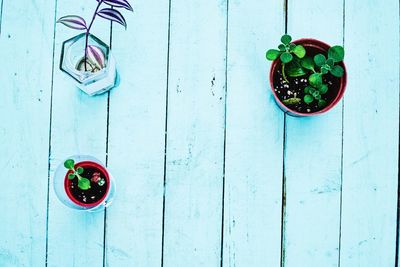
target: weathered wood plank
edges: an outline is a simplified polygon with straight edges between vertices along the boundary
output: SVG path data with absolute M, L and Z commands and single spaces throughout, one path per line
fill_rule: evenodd
M 1 36 L 1 32 L 2 26 L 1 28 L 2 23 L 2 19 L 3 5 L 3 0 L 0 0 L 0 34 Z
M 139 0 L 134 2 L 135 13 L 131 16 L 127 14 L 128 30 L 126 31 L 117 25 L 113 27 L 113 48 L 121 78 L 121 83 L 120 87 L 111 92 L 110 110 L 108 166 L 115 177 L 117 184 L 116 201 L 107 209 L 106 240 L 106 266 L 160 266 L 161 258 L 163 195 L 165 125 L 168 35 L 169 5 L 168 1 L 146 0 Z
M 224 117 L 226 30 L 226 1 L 198 0 L 193 1 L 179 0 L 173 0 L 171 8 L 171 29 L 169 72 L 167 160 L 166 176 L 164 241 L 163 262 L 164 266 L 216 266 L 220 263 L 221 235 L 224 135 Z
M 266 1 L 253 0 L 249 1 L 229 1 L 227 96 L 226 149 L 226 167 L 224 213 L 223 258 L 223 266 L 279 266 L 280 260 L 281 201 L 282 177 L 283 123 L 283 112 L 275 105 L 269 86 L 269 69 L 270 65 L 265 58 L 265 53 L 268 48 L 276 47 L 284 28 L 284 13 L 282 1 Z
M 0 90 L 1 94 L 0 109 L 0 127 L 1 175 L 2 187 L 0 197 L 0 266 L 4 267 L 13 266 L 43 266 L 45 262 L 46 208 L 47 179 L 48 175 L 49 115 L 51 88 L 52 55 L 53 47 L 54 5 L 44 0 L 38 0 L 34 2 L 28 1 L 22 5 L 14 0 L 4 3 L 1 23 L 2 31 L 0 37 L 0 56 L 2 64 L 0 75 Z
M 50 169 L 52 176 L 57 166 L 67 157 L 76 154 L 88 154 L 96 157 L 104 162 L 106 149 L 107 117 L 107 94 L 94 97 L 90 97 L 75 87 L 71 79 L 58 69 L 62 42 L 78 33 L 57 23 L 56 32 L 56 46 L 54 58 L 55 62 L 52 110 L 51 147 Z M 72 210 L 62 205 L 55 196 L 54 191 L 50 188 L 48 239 L 48 253 L 47 260 L 48 266 L 76 266 L 101 266 L 103 262 L 103 212 L 93 213 L 85 213 Z M 89 21 L 97 4 L 74 0 L 58 0 L 57 17 L 69 14 L 79 14 Z M 110 37 L 110 23 L 99 18 L 95 22 L 91 32 L 108 44 Z
M 286 197 L 283 255 L 282 263 L 286 266 L 338 266 L 340 219 L 341 173 L 342 139 L 342 103 L 340 103 L 327 114 L 312 118 L 294 118 L 287 115 L 285 155 Z M 309 37 L 315 38 L 333 45 L 342 44 L 343 36 L 343 0 L 324 1 L 312 0 L 298 2 L 291 0 L 288 4 L 288 33 L 292 34 L 294 39 Z
M 345 100 L 344 127 L 343 191 L 341 249 L 340 266 L 394 266 L 395 258 L 398 168 L 399 108 L 399 1 L 346 1 L 346 19 L 345 42 L 348 60 L 349 76 L 347 92 Z M 377 14 L 383 14 L 377 19 L 373 19 Z

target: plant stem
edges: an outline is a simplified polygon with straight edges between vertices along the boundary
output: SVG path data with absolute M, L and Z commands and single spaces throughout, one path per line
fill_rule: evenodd
M 85 36 L 85 50 L 84 67 L 86 72 L 87 70 L 87 65 L 86 67 L 87 58 L 88 40 L 90 30 L 96 17 L 98 10 L 99 9 L 101 4 L 102 4 L 103 0 L 99 0 L 98 4 L 94 13 L 91 21 L 88 28 L 87 28 Z
M 282 63 L 282 75 L 284 80 L 288 83 L 289 83 L 289 82 L 286 76 L 285 71 L 285 65 L 286 64 Z

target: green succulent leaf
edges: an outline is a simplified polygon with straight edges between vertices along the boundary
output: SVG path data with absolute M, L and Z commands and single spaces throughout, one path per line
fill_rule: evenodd
M 306 52 L 305 48 L 301 45 L 296 45 L 294 49 L 292 50 L 295 55 L 299 58 L 303 58 L 305 56 Z
M 311 57 L 306 57 L 302 58 L 301 62 L 301 66 L 306 69 L 314 71 L 314 62 Z
M 266 57 L 267 59 L 272 61 L 277 59 L 281 54 L 281 51 L 279 51 L 275 49 L 271 49 L 266 52 Z
M 337 65 L 335 65 L 330 71 L 333 76 L 341 78 L 339 77 L 342 77 L 344 74 L 344 70 L 341 66 Z
M 290 43 L 292 39 L 290 35 L 286 35 L 286 34 L 281 37 L 281 42 L 286 45 Z
M 82 176 L 82 178 L 78 180 L 78 187 L 83 190 L 87 190 L 91 187 L 90 184 L 90 180 L 86 178 L 83 178 Z
M 320 92 L 318 90 L 314 90 L 316 91 L 312 92 L 312 96 L 317 99 L 319 99 L 316 97 L 320 96 Z
M 286 63 L 290 63 L 288 62 L 292 61 L 293 57 L 290 53 L 286 52 L 285 52 L 281 54 L 280 57 L 281 61 L 286 64 Z
M 296 45 L 292 43 L 290 44 L 289 45 L 289 51 L 293 52 L 296 47 Z
M 326 63 L 331 69 L 334 65 L 334 60 L 332 58 L 328 58 L 326 62 Z
M 306 94 L 303 99 L 306 104 L 309 104 L 313 102 L 314 98 L 312 95 Z
M 310 90 L 314 89 L 310 86 L 306 86 L 304 89 L 304 93 L 307 94 L 311 94 L 311 91 Z
M 321 67 L 321 72 L 322 74 L 326 74 L 330 71 L 325 67 Z
M 67 159 L 64 163 L 64 167 L 71 170 L 74 170 L 74 167 L 75 163 L 73 159 Z
M 302 67 L 298 59 L 294 58 L 293 59 L 293 60 L 287 64 L 286 63 L 285 70 L 287 75 L 291 77 L 298 77 L 302 76 L 306 74 L 306 72 Z
M 321 86 L 322 82 L 322 76 L 318 73 L 314 73 L 310 75 L 309 80 L 310 85 L 312 85 L 314 87 L 319 88 L 317 87 Z
M 280 44 L 278 47 L 278 49 L 282 52 L 286 51 L 286 46 L 284 44 Z
M 314 56 L 314 61 L 317 66 L 320 67 L 324 64 L 325 64 L 326 60 L 326 57 L 322 54 L 318 54 Z
M 81 167 L 78 167 L 76 170 L 76 171 L 78 174 L 82 174 L 84 171 L 85 170 Z
M 328 89 L 328 86 L 326 84 L 322 84 L 319 88 L 318 91 L 319 89 L 320 94 L 324 94 L 327 93 Z
M 330 48 L 329 47 L 328 53 L 328 57 L 332 59 L 335 62 L 339 62 L 343 60 L 344 58 L 344 48 L 341 46 L 334 46 Z
M 72 180 L 73 179 L 75 178 L 75 174 L 73 173 L 69 173 L 68 175 L 68 179 Z
M 321 99 L 318 101 L 318 106 L 321 108 L 326 106 L 327 104 L 327 102 L 325 100 Z
M 286 99 L 282 101 L 284 103 L 282 104 L 289 105 L 295 105 L 300 103 L 301 101 L 301 99 L 299 98 L 288 98 L 290 99 Z

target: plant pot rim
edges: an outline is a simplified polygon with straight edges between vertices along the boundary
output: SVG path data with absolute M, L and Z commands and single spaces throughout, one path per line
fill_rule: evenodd
M 336 96 L 326 107 L 321 110 L 314 112 L 306 113 L 302 113 L 294 110 L 284 105 L 277 95 L 274 89 L 273 79 L 276 68 L 280 62 L 279 58 L 272 62 L 270 69 L 269 80 L 270 78 L 270 88 L 273 94 L 275 100 L 280 108 L 286 113 L 293 116 L 304 117 L 308 117 L 317 115 L 325 113 L 333 108 L 342 98 L 346 88 L 347 80 L 347 71 L 345 65 L 343 61 L 339 63 L 344 69 L 344 75 L 340 79 L 340 83 L 338 91 Z M 323 50 L 327 52 L 331 45 L 316 39 L 310 38 L 303 38 L 293 41 L 293 43 L 305 45 L 310 47 L 316 47 Z
M 109 192 L 110 186 L 110 179 L 109 174 L 105 167 L 104 167 L 100 164 L 96 162 L 88 160 L 84 160 L 75 164 L 76 167 L 82 166 L 83 167 L 88 166 L 96 168 L 102 172 L 105 176 L 106 184 L 107 185 L 105 194 L 97 201 L 89 204 L 83 203 L 74 198 L 72 194 L 69 189 L 69 185 L 70 181 L 68 178 L 68 174 L 71 173 L 71 170 L 68 170 L 65 175 L 64 180 L 64 185 L 65 191 L 70 200 L 77 205 L 88 208 L 91 208 L 97 206 L 102 203 L 107 196 Z

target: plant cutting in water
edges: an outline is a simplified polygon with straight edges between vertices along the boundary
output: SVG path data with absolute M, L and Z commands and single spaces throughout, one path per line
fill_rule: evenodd
M 113 8 L 123 8 L 128 10 L 133 11 L 132 7 L 127 0 L 95 0 L 98 2 L 94 13 L 88 27 L 86 21 L 82 17 L 75 15 L 68 15 L 60 18 L 57 22 L 61 23 L 70 28 L 78 30 L 84 30 L 86 35 L 86 39 L 84 51 L 84 57 L 77 67 L 78 70 L 85 71 L 95 72 L 105 67 L 105 56 L 103 52 L 99 47 L 92 45 L 88 45 L 88 40 L 90 33 L 91 28 L 96 17 L 98 16 L 111 21 L 118 23 L 122 25 L 126 28 L 127 26 L 126 21 L 122 14 L 118 10 Z M 103 3 L 111 7 L 104 8 L 100 9 L 100 7 Z
M 344 74 L 344 68 L 338 64 L 344 60 L 344 48 L 341 46 L 333 46 L 329 48 L 326 55 L 320 53 L 316 54 L 312 57 L 307 55 L 307 50 L 302 46 L 291 43 L 292 38 L 288 35 L 284 35 L 280 38 L 282 43 L 278 46 L 279 50 L 273 49 L 268 50 L 266 54 L 266 59 L 273 61 L 279 58 L 282 66 L 281 72 L 283 79 L 283 83 L 290 83 L 287 77 L 295 78 L 304 76 L 304 79 L 300 79 L 300 81 L 304 81 L 308 83 L 304 90 L 304 95 L 302 99 L 296 96 L 281 100 L 284 104 L 290 106 L 297 105 L 303 101 L 307 105 L 317 101 L 318 107 L 323 108 L 328 104 L 326 100 L 322 99 L 329 89 L 329 84 L 324 82 L 324 75 L 329 74 L 340 79 Z M 289 88 L 289 86 L 285 84 L 284 88 Z M 299 83 L 296 79 L 295 84 Z
M 87 178 L 80 176 L 84 173 L 84 169 L 83 167 L 79 167 L 75 168 L 75 163 L 73 159 L 67 159 L 64 163 L 64 167 L 71 171 L 68 175 L 68 179 L 72 180 L 76 177 L 78 180 L 78 187 L 82 190 L 87 190 L 91 188 L 90 183 L 91 185 L 91 181 L 101 186 L 104 185 L 105 181 L 102 177 L 101 179 L 101 174 L 98 172 L 93 173 L 92 177 L 90 180 Z

